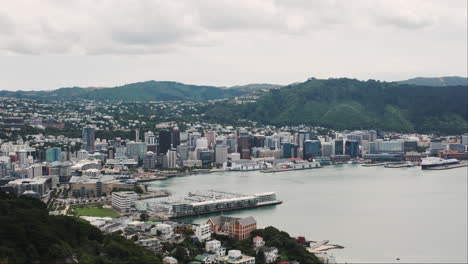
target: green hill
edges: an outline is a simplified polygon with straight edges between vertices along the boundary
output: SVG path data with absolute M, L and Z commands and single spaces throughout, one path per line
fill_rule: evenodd
M 146 81 L 109 88 L 82 88 L 78 87 L 62 88 L 51 91 L 19 91 L 15 92 L 9 91 L 0 91 L 0 96 L 8 97 L 27 98 L 50 100 L 73 100 L 77 98 L 95 100 L 141 101 L 200 101 L 218 99 L 239 95 L 246 93 L 247 91 L 235 89 L 224 89 L 212 86 L 205 86 L 189 85 L 176 82 L 160 81 Z
M 0 192 L 0 263 L 74 263 L 73 257 L 81 263 L 161 263 L 163 262 L 151 252 L 118 235 L 107 235 L 85 221 L 74 217 L 49 215 L 44 203 L 36 199 L 24 197 L 17 198 Z
M 446 77 L 438 77 L 432 78 L 422 77 L 418 77 L 402 81 L 397 82 L 403 84 L 417 85 L 428 86 L 459 86 L 457 85 L 467 86 L 468 84 L 468 78 L 455 76 L 450 76 Z
M 467 118 L 468 107 L 467 86 L 452 86 L 442 87 L 407 85 L 370 80 L 366 81 L 360 81 L 353 79 L 335 79 L 321 80 L 312 78 L 305 82 L 287 86 L 280 89 L 271 90 L 254 103 L 237 105 L 226 102 L 219 103 L 207 110 L 206 118 L 216 121 L 228 123 L 241 118 L 245 118 L 265 124 L 282 125 L 291 125 L 304 124 L 322 126 L 337 129 L 383 129 L 388 131 L 449 133 L 458 134 L 468 131 Z

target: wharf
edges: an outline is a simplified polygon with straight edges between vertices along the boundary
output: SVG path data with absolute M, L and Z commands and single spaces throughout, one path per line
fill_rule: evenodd
M 157 176 L 155 177 L 140 178 L 136 180 L 136 181 L 140 183 L 144 182 L 148 182 L 158 180 L 164 180 L 168 178 L 168 176 Z
M 384 166 L 388 164 L 386 163 L 365 163 L 367 164 L 363 164 L 360 166 L 367 167 L 382 166 Z
M 385 165 L 385 168 L 403 168 L 414 167 L 414 165 L 412 164 L 388 164 L 390 165 Z
M 174 219 L 188 217 L 197 216 L 222 212 L 240 210 L 257 208 L 261 207 L 270 206 L 281 204 L 284 202 L 277 200 L 274 201 L 262 202 L 252 206 L 247 206 L 237 207 L 218 209 L 198 213 L 184 214 L 186 215 L 169 216 L 166 218 L 170 219 Z
M 260 172 L 264 173 L 268 173 L 283 172 L 299 170 L 302 170 L 315 169 L 324 168 L 321 166 L 317 167 L 299 168 L 291 168 L 275 169 L 260 170 Z

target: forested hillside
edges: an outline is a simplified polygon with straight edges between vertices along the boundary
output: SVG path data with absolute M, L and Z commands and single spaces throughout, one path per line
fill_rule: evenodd
M 305 124 L 322 126 L 337 129 L 381 129 L 389 131 L 451 133 L 457 134 L 467 132 L 467 119 L 468 103 L 467 86 L 452 86 L 442 87 L 405 85 L 371 80 L 367 81 L 360 81 L 353 79 L 335 79 L 321 80 L 312 78 L 306 82 L 292 85 L 270 91 L 254 103 L 242 104 L 219 103 L 209 109 L 206 114 L 207 119 L 228 123 L 229 121 L 244 118 L 267 124 L 282 125 Z
M 100 230 L 83 220 L 74 217 L 64 216 L 49 216 L 46 207 L 40 200 L 24 197 L 17 198 L 0 192 L 0 263 L 67 263 L 74 263 L 73 258 L 82 263 L 161 263 L 163 262 L 149 251 L 118 235 L 105 235 Z
M 9 91 L 0 91 L 0 96 L 8 97 L 25 98 L 52 100 L 75 100 L 79 98 L 83 99 L 96 100 L 136 101 L 200 101 L 216 99 L 220 99 L 232 96 L 244 94 L 247 91 L 236 89 L 224 89 L 212 86 L 207 86 L 189 85 L 177 82 L 157 81 L 146 81 L 109 88 L 82 88 L 78 87 L 66 88 L 62 88 L 51 91 L 19 91 L 15 92 Z
M 419 77 L 408 79 L 409 80 L 400 81 L 397 83 L 404 84 L 418 85 L 427 86 L 455 86 L 459 85 L 466 86 L 468 85 L 468 78 L 464 77 L 454 76 L 449 76 L 447 77 L 436 77 L 432 78 L 424 77 Z

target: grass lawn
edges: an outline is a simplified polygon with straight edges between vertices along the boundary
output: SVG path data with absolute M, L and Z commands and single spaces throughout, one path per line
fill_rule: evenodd
M 76 216 L 85 216 L 104 217 L 113 217 L 113 218 L 121 216 L 118 213 L 110 209 L 106 208 L 76 208 L 72 210 Z

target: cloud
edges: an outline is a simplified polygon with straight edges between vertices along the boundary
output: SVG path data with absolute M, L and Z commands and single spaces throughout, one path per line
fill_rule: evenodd
M 166 53 L 186 47 L 196 47 L 211 46 L 224 41 L 229 41 L 230 33 L 245 32 L 249 34 L 275 34 L 301 36 L 313 32 L 341 28 L 365 27 L 376 28 L 389 26 L 401 30 L 419 30 L 445 23 L 453 23 L 466 27 L 466 1 L 427 1 L 365 0 L 343 1 L 334 0 L 324 1 L 293 0 L 289 1 L 275 0 L 202 0 L 197 1 L 145 0 L 135 1 L 113 0 L 82 0 L 78 1 L 42 0 L 14 0 L 2 4 L 8 14 L 0 12 L 0 50 L 4 53 L 45 54 L 56 53 L 103 54 L 133 54 Z

